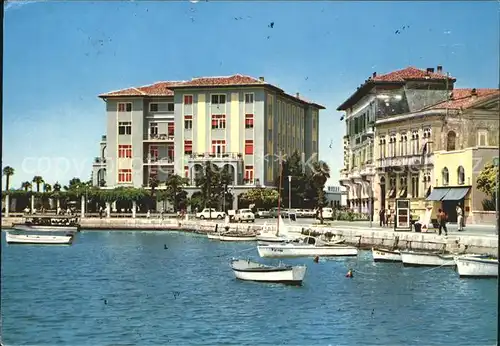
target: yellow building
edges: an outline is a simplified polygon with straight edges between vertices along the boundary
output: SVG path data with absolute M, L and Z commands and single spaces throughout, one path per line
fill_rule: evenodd
M 374 204 L 376 215 L 382 206 L 394 208 L 395 198 L 410 198 L 412 214 L 421 215 L 427 207 L 432 206 L 434 215 L 440 207 L 446 211 L 451 222 L 456 221 L 456 205 L 461 204 L 464 210 L 466 223 L 484 222 L 484 217 L 481 203 L 485 196 L 475 188 L 475 182 L 481 169 L 498 154 L 499 102 L 497 89 L 454 89 L 449 96 L 449 100 L 423 108 L 419 111 L 382 118 L 376 121 L 375 150 L 375 159 L 377 171 L 374 197 L 379 203 Z

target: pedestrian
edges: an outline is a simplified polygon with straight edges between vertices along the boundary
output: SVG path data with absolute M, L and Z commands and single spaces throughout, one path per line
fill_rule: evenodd
M 102 206 L 100 206 L 99 211 L 99 216 L 101 220 L 103 217 L 103 210 Z
M 446 228 L 447 217 L 446 213 L 441 209 L 438 209 L 437 219 L 439 224 L 438 235 L 442 235 L 442 231 L 444 231 L 446 237 L 447 235 L 447 226 Z
M 463 231 L 463 211 L 460 205 L 457 204 L 456 208 L 457 216 L 457 220 L 458 232 Z
M 386 225 L 386 217 L 385 213 L 386 213 L 385 207 L 382 206 L 381 210 L 379 211 L 380 227 L 382 227 Z

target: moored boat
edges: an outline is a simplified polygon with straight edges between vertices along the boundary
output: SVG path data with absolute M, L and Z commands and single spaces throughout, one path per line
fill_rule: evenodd
M 55 245 L 68 245 L 72 244 L 74 237 L 73 235 L 53 235 L 31 234 L 15 234 L 10 232 L 6 232 L 6 242 L 9 244 L 32 244 Z
M 221 239 L 220 238 L 220 233 L 208 233 L 207 236 L 208 239 L 217 240 Z
M 394 250 L 387 248 L 372 248 L 372 253 L 373 261 L 376 262 L 402 262 L 401 254 L 399 250 Z
M 260 257 L 274 258 L 287 257 L 311 257 L 318 256 L 323 257 L 346 256 L 357 256 L 358 252 L 357 248 L 353 246 L 337 245 L 338 244 L 325 243 L 314 237 L 309 236 L 305 238 L 300 242 L 292 242 L 277 244 L 264 244 L 256 246 Z
M 498 259 L 490 258 L 489 256 L 466 254 L 464 255 L 456 256 L 454 259 L 456 263 L 458 273 L 460 277 L 490 278 L 494 278 L 498 277 Z
M 427 266 L 448 267 L 452 267 L 456 266 L 453 254 L 448 254 L 436 252 L 423 252 L 417 251 L 405 250 L 400 252 L 402 261 L 404 266 Z
M 224 233 L 219 236 L 219 240 L 222 241 L 254 241 L 257 239 L 255 234 L 248 234 L 228 233 Z
M 272 266 L 266 265 L 248 260 L 238 259 L 233 259 L 231 262 L 232 269 L 237 279 L 248 281 L 279 283 L 295 285 L 301 285 L 303 281 L 306 271 L 306 266 L 284 266 L 286 265 Z
M 64 232 L 68 233 L 73 232 L 78 232 L 80 229 L 79 218 L 75 216 L 67 215 L 37 215 L 35 216 L 31 216 L 25 217 L 23 223 L 14 223 L 12 227 L 16 230 L 23 231 L 41 231 Z
M 276 231 L 271 227 L 267 227 L 264 224 L 262 231 L 257 236 L 257 241 L 267 243 L 280 243 L 289 241 L 293 241 L 302 237 L 300 235 L 292 236 L 289 231 L 289 227 L 284 222 L 281 216 L 282 215 L 278 215 L 278 222 L 276 227 Z

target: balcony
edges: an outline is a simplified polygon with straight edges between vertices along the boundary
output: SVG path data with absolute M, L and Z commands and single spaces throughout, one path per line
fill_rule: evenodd
M 367 165 L 362 166 L 359 172 L 360 176 L 365 177 L 367 177 L 375 175 L 376 171 L 375 167 L 371 164 L 367 164 Z
M 422 166 L 429 165 L 434 165 L 433 155 L 431 154 L 429 155 L 413 155 L 399 156 L 387 158 L 382 158 L 377 160 L 377 167 L 381 168 L 402 167 Z
M 241 153 L 232 152 L 220 153 L 215 153 L 208 152 L 204 153 L 194 153 L 189 156 L 188 161 L 192 162 L 217 161 L 221 162 L 238 161 L 242 161 L 243 157 Z
M 340 178 L 339 181 L 342 182 L 349 182 L 351 180 L 349 176 L 349 174 L 347 170 L 341 170 L 340 174 Z
M 369 129 L 368 127 L 364 133 L 362 133 L 362 138 L 364 139 L 366 138 L 370 138 L 374 136 L 374 129 L 373 127 L 369 127 Z
M 147 165 L 173 165 L 174 163 L 174 159 L 172 158 L 166 157 L 162 158 L 154 157 L 146 157 L 144 160 L 144 164 Z
M 146 142 L 173 142 L 174 140 L 174 135 L 168 134 L 148 134 L 146 139 L 143 140 Z

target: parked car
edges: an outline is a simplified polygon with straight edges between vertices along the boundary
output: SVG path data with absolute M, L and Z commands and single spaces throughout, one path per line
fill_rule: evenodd
M 269 210 L 269 216 L 273 218 L 277 218 L 278 212 L 278 208 L 276 207 Z
M 233 219 L 236 222 L 255 222 L 255 216 L 251 209 L 240 209 L 236 211 L 234 216 Z
M 322 210 L 321 214 L 323 218 L 323 220 L 332 220 L 333 222 L 333 209 L 328 207 L 323 207 Z M 316 219 L 320 220 L 320 216 L 319 209 L 316 216 Z
M 257 218 L 266 218 L 270 217 L 270 212 L 262 208 L 258 208 L 256 211 L 255 216 Z
M 301 211 L 304 218 L 315 218 L 316 216 L 316 211 L 312 209 L 305 209 Z
M 202 212 L 196 213 L 196 218 L 203 219 L 224 219 L 225 215 L 225 213 L 216 211 L 216 209 L 212 208 L 206 208 L 201 211 Z

